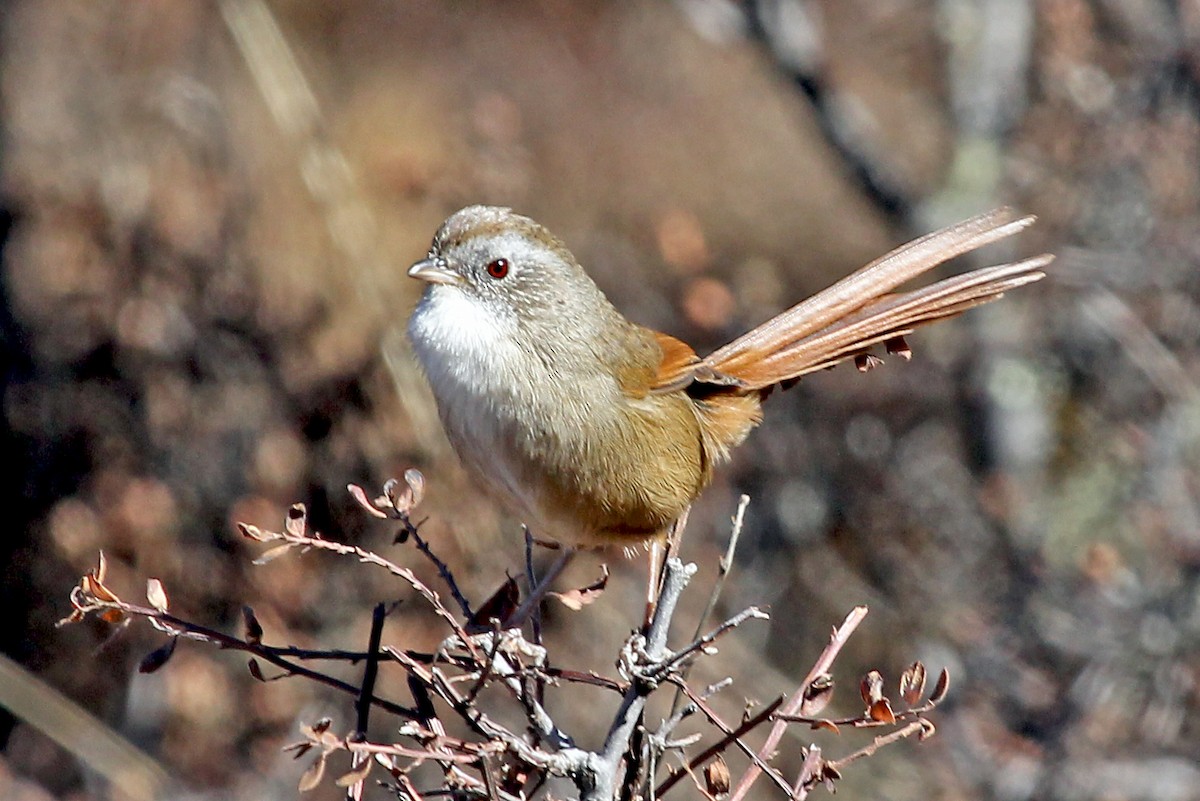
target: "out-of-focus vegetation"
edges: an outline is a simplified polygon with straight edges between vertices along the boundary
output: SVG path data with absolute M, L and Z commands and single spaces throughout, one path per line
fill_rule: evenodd
M 163 579 L 175 610 L 232 629 L 247 602 L 278 641 L 361 648 L 374 604 L 403 594 L 394 582 L 312 554 L 255 568 L 231 521 L 277 526 L 291 502 L 305 499 L 314 528 L 383 549 L 391 533 L 364 525 L 344 489 L 421 467 L 431 479 L 425 531 L 475 596 L 484 596 L 522 561 L 520 529 L 468 486 L 444 443 L 414 367 L 394 345 L 418 288 L 403 275 L 447 212 L 472 201 L 512 205 L 556 230 L 629 316 L 710 348 L 912 235 L 1005 201 L 1042 217 L 1021 248 L 1060 254 L 1048 282 L 913 338 L 915 360 L 860 375 L 847 368 L 816 377 L 769 401 L 765 422 L 693 511 L 684 555 L 713 572 L 738 493 L 753 496 L 727 605 L 771 604 L 771 627 L 737 632 L 708 671 L 749 673 L 764 698 L 798 680 L 851 605 L 873 608 L 841 664 L 949 667 L 958 682 L 937 716 L 940 737 L 883 751 L 842 786 L 842 794 L 897 799 L 1200 799 L 1200 473 L 1200 270 L 1200 4 L 1126 0 L 849 0 L 629 2 L 117 2 L 7 3 L 0 76 L 5 239 L 0 320 L 0 446 L 5 470 L 1 649 L 152 754 L 186 787 L 224 799 L 292 795 L 299 768 L 278 753 L 301 715 L 350 715 L 345 702 L 294 682 L 254 683 L 239 659 L 181 646 L 166 669 L 134 680 L 132 669 L 159 641 L 138 628 L 108 642 L 108 627 L 54 629 L 75 579 L 105 550 L 113 588 L 135 596 L 148 575 Z M 68 753 L 19 720 L 1 718 L 0 797 L 105 797 Z M 612 653 L 640 614 L 640 568 L 619 559 L 612 586 L 580 626 L 547 624 L 581 661 Z M 407 647 L 431 649 L 437 636 L 414 606 L 401 608 L 386 635 Z M 589 709 L 561 709 L 562 723 L 586 733 Z M 596 558 L 575 565 L 581 583 L 595 574 Z

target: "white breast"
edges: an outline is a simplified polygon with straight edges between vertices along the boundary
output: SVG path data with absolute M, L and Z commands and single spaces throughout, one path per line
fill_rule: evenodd
M 528 438 L 554 411 L 543 408 L 545 401 L 533 387 L 529 356 L 520 352 L 515 343 L 516 324 L 496 315 L 454 286 L 434 286 L 426 293 L 409 321 L 409 336 L 433 390 L 444 427 L 461 460 L 474 475 L 519 512 L 526 521 L 535 526 L 543 515 L 535 484 L 517 459 L 517 437 Z

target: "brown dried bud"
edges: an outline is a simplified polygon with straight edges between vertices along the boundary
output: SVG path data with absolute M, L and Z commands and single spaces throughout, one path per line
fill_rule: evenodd
M 152 673 L 164 666 L 173 654 L 178 639 L 173 637 L 163 645 L 146 655 L 139 664 L 138 669 L 139 673 L 147 674 Z
M 899 691 L 906 704 L 912 707 L 918 704 L 924 692 L 926 681 L 926 669 L 920 661 L 915 661 L 901 676 L 899 684 Z
M 800 715 L 804 717 L 812 717 L 820 713 L 828 704 L 832 698 L 835 685 L 833 678 L 828 674 L 820 674 L 811 683 L 804 688 L 803 696 L 799 711 Z
M 904 336 L 899 336 L 885 341 L 885 348 L 887 353 L 899 356 L 906 361 L 911 360 L 912 356 L 912 351 Z
M 731 785 L 731 778 L 729 769 L 722 756 L 718 755 L 715 759 L 706 766 L 704 772 L 707 789 L 710 795 L 717 797 L 723 796 L 729 792 Z
M 937 704 L 944 698 L 949 688 L 950 677 L 947 669 L 943 668 L 939 675 L 938 680 L 930 697 L 930 703 Z
M 865 353 L 861 353 L 854 356 L 854 362 L 857 370 L 864 373 L 884 364 L 884 360 L 873 354 Z
M 256 616 L 252 608 L 248 605 L 242 605 L 242 614 L 245 631 L 245 639 L 250 643 L 257 645 L 261 643 L 263 633 L 263 629 Z
M 871 719 L 875 721 L 890 724 L 896 723 L 896 719 L 889 702 L 888 698 L 882 698 L 871 705 L 868 711 Z
M 503 624 L 520 607 L 520 591 L 516 580 L 510 576 L 506 580 L 504 584 L 485 601 L 467 622 L 465 627 L 468 633 L 483 633 L 493 630 L 492 620 L 496 620 Z
M 883 698 L 883 689 L 884 681 L 882 676 L 877 670 L 873 670 L 864 676 L 860 683 L 860 691 L 862 699 L 868 708 Z
M 304 537 L 306 532 L 306 509 L 305 505 L 301 503 L 294 504 L 289 508 L 285 522 L 285 528 L 288 533 L 295 537 Z

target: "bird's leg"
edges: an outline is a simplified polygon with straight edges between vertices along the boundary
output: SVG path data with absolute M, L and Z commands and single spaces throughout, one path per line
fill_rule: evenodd
M 529 595 L 521 605 L 506 622 L 505 626 L 510 628 L 522 626 L 536 609 L 547 593 L 553 583 L 566 567 L 578 549 L 564 546 L 556 559 L 545 574 L 530 591 Z
M 652 619 L 662 587 L 664 569 L 667 559 L 677 556 L 683 531 L 686 526 L 690 508 L 690 504 L 671 526 L 664 541 L 657 539 L 651 541 L 649 551 L 649 567 L 644 624 L 644 630 L 647 630 Z

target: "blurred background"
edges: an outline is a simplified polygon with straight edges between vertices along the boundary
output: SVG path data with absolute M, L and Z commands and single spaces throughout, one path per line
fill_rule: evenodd
M 835 713 L 858 711 L 857 676 L 876 667 L 893 682 L 915 657 L 955 678 L 932 741 L 897 745 L 847 770 L 842 796 L 899 799 L 1200 799 L 1200 270 L 1200 2 L 1192 0 L 757 0 L 436 2 L 432 0 L 19 1 L 0 9 L 0 159 L 4 242 L 0 303 L 0 492 L 7 532 L 0 540 L 0 651 L 144 750 L 169 778 L 172 796 L 233 799 L 292 798 L 302 765 L 279 753 L 301 721 L 327 714 L 345 731 L 353 703 L 299 681 L 253 682 L 242 658 L 185 642 L 161 672 L 136 677 L 136 664 L 162 637 L 140 624 L 115 637 L 99 622 L 57 629 L 71 587 L 104 549 L 114 591 L 140 602 L 148 576 L 162 579 L 178 615 L 236 633 L 242 603 L 253 605 L 272 643 L 362 649 L 373 603 L 404 598 L 384 641 L 428 650 L 443 636 L 424 607 L 384 573 L 318 553 L 251 566 L 259 549 L 237 537 L 235 519 L 278 529 L 289 503 L 306 502 L 314 528 L 437 576 L 386 527 L 357 512 L 345 484 L 372 487 L 414 465 L 429 478 L 425 532 L 476 602 L 522 566 L 521 528 L 470 487 L 450 453 L 401 332 L 419 287 L 403 275 L 447 213 L 471 202 L 511 205 L 559 234 L 624 312 L 707 351 L 910 237 L 1005 202 L 1039 215 L 1040 223 L 989 262 L 1051 250 L 1059 255 L 1046 282 L 911 338 L 916 357 L 861 375 L 845 366 L 770 398 L 764 422 L 693 510 L 684 553 L 702 568 L 679 622 L 689 633 L 703 604 L 741 492 L 753 498 L 722 611 L 769 603 L 774 620 L 741 628 L 695 678 L 738 677 L 720 706 L 734 720 L 744 704 L 793 690 L 852 605 L 872 610 L 838 663 Z M 123 798 L 99 773 L 20 718 L 0 713 L 0 796 L 8 799 Z M 608 556 L 615 578 L 601 601 L 578 614 L 550 608 L 550 636 L 578 667 L 613 673 L 612 658 L 641 613 L 642 560 Z M 586 745 L 611 716 L 611 698 L 586 696 L 550 709 Z M 785 741 L 780 764 L 797 770 L 799 746 L 815 740 L 832 757 L 862 745 L 862 737 L 800 731 Z M 601 557 L 576 562 L 563 583 L 591 581 Z M 374 738 L 391 739 L 396 721 L 376 715 Z M 380 692 L 406 697 L 394 675 Z

